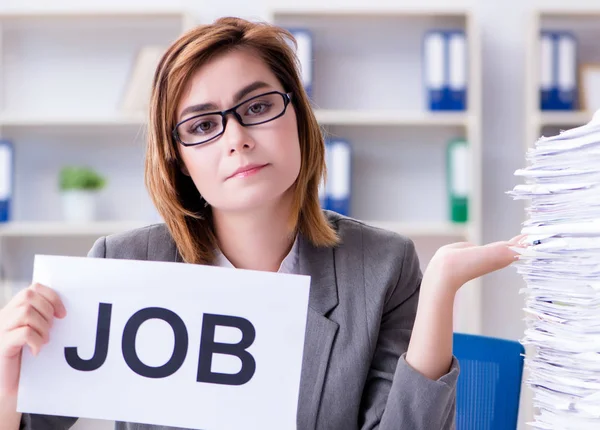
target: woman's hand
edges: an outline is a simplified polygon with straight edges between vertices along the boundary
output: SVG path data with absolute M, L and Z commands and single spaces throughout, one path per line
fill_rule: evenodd
M 454 295 L 465 283 L 489 273 L 499 270 L 513 263 L 518 255 L 511 247 L 522 246 L 519 242 L 527 235 L 518 235 L 508 241 L 501 241 L 479 246 L 466 242 L 458 242 L 441 247 L 431 259 L 424 274 L 423 281 L 423 286 L 428 288 L 441 289 L 436 291 L 437 293 L 444 292 Z
M 452 362 L 453 318 L 453 310 L 456 293 L 466 282 L 510 265 L 518 254 L 509 248 L 520 246 L 519 242 L 525 235 L 519 235 L 508 241 L 497 242 L 479 246 L 464 242 L 447 245 L 440 248 L 430 261 L 423 277 L 415 322 L 406 357 L 408 364 L 428 378 L 435 380 L 447 373 Z
M 34 355 L 38 354 L 43 345 L 49 341 L 49 332 L 55 317 L 62 318 L 66 315 L 66 311 L 59 297 L 54 290 L 40 284 L 33 284 L 16 295 L 0 312 L 0 397 L 7 397 L 16 396 L 18 388 L 22 348 L 27 344 Z

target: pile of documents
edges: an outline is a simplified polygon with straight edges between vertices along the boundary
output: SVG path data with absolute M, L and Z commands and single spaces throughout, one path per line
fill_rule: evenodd
M 515 249 L 520 253 L 517 269 L 524 279 L 526 284 L 522 291 L 525 296 L 526 328 L 522 343 L 532 352 L 525 358 L 525 367 L 529 375 L 526 382 L 534 392 L 535 419 L 531 426 L 536 429 L 595 430 L 600 429 L 600 111 L 589 124 L 560 133 L 557 137 L 542 137 L 527 154 L 528 167 L 516 171 L 515 175 L 523 177 L 525 184 L 518 185 L 509 193 L 513 198 L 530 200 L 522 233 L 527 234 L 526 242 L 529 246 Z

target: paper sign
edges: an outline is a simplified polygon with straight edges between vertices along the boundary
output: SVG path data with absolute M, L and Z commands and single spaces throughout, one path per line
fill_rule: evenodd
M 81 417 L 199 429 L 295 429 L 302 358 L 307 316 L 310 277 L 176 263 L 52 256 L 35 256 L 33 281 L 49 286 L 59 293 L 67 310 L 67 317 L 56 321 L 50 333 L 50 340 L 36 357 L 24 347 L 17 408 L 19 412 Z

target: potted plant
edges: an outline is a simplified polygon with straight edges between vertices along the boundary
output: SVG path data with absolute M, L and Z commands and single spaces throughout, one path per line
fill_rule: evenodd
M 60 172 L 60 187 L 63 206 L 63 210 L 64 218 L 70 222 L 88 222 L 93 221 L 96 217 L 96 201 L 98 192 L 105 187 L 106 181 L 102 176 L 92 169 L 87 167 L 78 167 L 66 166 Z

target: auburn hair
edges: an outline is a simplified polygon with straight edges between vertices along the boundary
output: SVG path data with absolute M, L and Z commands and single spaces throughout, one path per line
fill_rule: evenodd
M 320 205 L 318 192 L 320 183 L 326 174 L 324 137 L 320 127 L 315 117 L 300 78 L 300 65 L 291 45 L 296 46 L 296 41 L 289 31 L 268 23 L 254 22 L 232 17 L 223 17 L 211 24 L 198 26 L 183 34 L 166 50 L 159 63 L 154 75 L 149 112 L 147 148 L 145 162 L 145 184 L 152 200 L 173 238 L 183 261 L 190 263 L 211 264 L 217 244 L 210 206 L 206 205 L 190 177 L 182 173 L 182 162 L 172 131 L 176 124 L 177 108 L 183 93 L 195 71 L 217 55 L 238 49 L 247 49 L 257 54 L 275 75 L 286 92 L 292 92 L 292 104 L 296 112 L 301 156 L 301 165 L 299 175 L 294 185 L 292 216 L 289 222 L 290 230 L 301 233 L 312 245 L 330 247 L 336 245 L 339 241 L 336 231 L 329 223 Z

